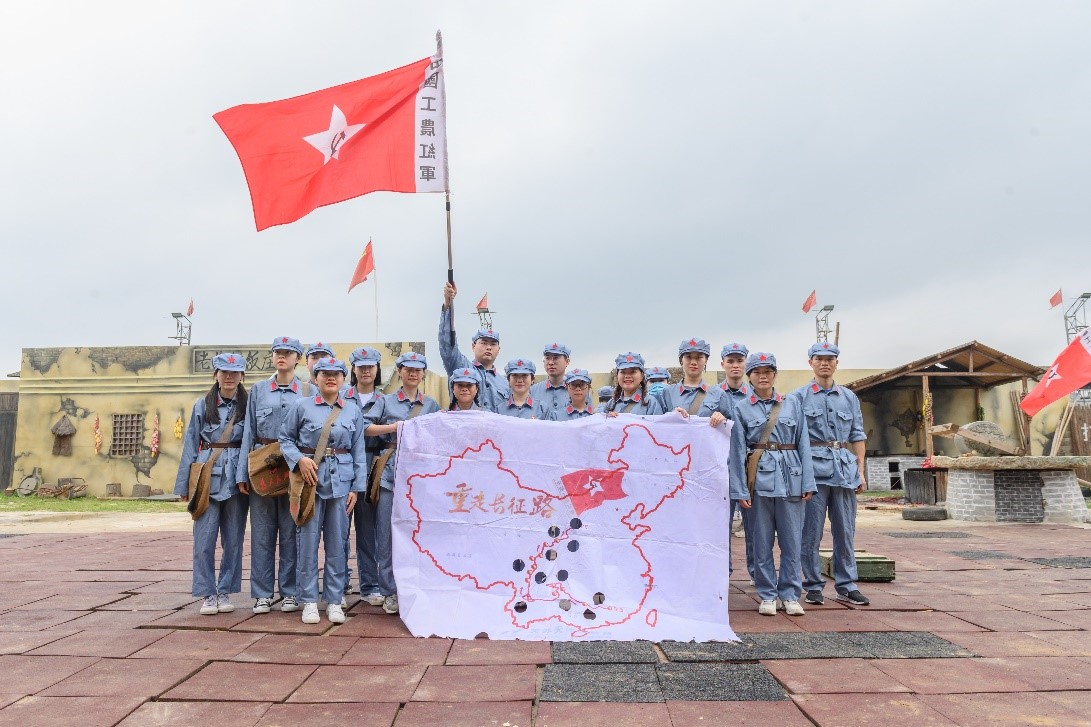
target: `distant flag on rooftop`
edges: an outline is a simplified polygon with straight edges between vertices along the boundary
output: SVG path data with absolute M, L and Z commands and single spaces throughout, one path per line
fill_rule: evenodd
M 817 301 L 816 294 L 816 290 L 812 290 L 810 294 L 804 302 L 801 310 L 805 313 L 809 313 L 810 311 L 815 305 Z
M 1050 309 L 1054 308 L 1062 304 L 1063 300 L 1062 291 L 1060 288 L 1049 300 L 1050 304 Z
M 364 282 L 375 269 L 372 241 L 369 239 L 353 273 L 348 290 L 350 292 L 357 285 Z
M 239 156 L 250 192 L 257 230 L 296 221 L 317 208 L 377 191 L 414 192 L 448 192 L 448 177 L 442 54 L 438 49 L 435 55 L 378 75 L 283 100 L 236 106 L 213 115 Z
M 487 292 L 477 304 L 477 311 L 480 312 L 488 309 Z
M 1032 417 L 1048 405 L 1068 395 L 1091 382 L 1091 328 L 1085 328 L 1060 354 L 1031 392 L 1022 401 L 1020 406 L 1027 415 Z
M 194 312 L 194 302 L 192 298 L 191 298 L 188 305 L 186 313 L 186 317 L 192 316 Z

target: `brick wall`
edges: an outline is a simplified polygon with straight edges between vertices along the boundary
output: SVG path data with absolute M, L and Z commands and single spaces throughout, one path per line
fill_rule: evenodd
M 896 456 L 870 457 L 866 459 L 865 464 L 868 482 L 868 489 L 875 490 L 889 490 L 891 478 L 896 476 L 902 479 L 902 485 L 904 490 L 904 470 L 910 468 L 918 468 L 925 462 L 923 457 L 904 455 Z M 890 472 L 890 462 L 898 463 L 898 472 Z
M 996 507 L 993 471 L 964 470 L 950 469 L 948 475 L 948 481 L 946 505 L 950 519 L 969 521 L 996 521 Z
M 1042 481 L 1038 471 L 1026 470 L 998 470 L 994 473 L 995 495 L 995 519 L 999 522 L 1043 522 L 1045 515 Z
M 1042 499 L 1045 500 L 1044 519 L 1049 522 L 1087 522 L 1091 519 L 1076 478 L 1076 472 L 1069 470 L 1053 470 L 1039 472 L 1042 483 Z

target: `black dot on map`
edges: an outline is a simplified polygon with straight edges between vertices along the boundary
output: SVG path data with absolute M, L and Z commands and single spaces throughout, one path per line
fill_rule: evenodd
M 545 583 L 547 577 L 546 573 L 540 571 L 534 575 L 534 580 L 539 584 Z
M 560 528 L 557 526 L 551 526 L 547 532 L 549 536 L 555 538 L 560 535 Z
M 561 599 L 558 604 L 561 609 L 568 612 L 571 608 L 571 602 L 567 599 Z
M 595 620 L 596 616 L 595 612 L 588 608 L 583 614 L 584 618 L 590 620 Z
M 575 552 L 579 549 L 580 545 L 578 541 L 574 540 L 567 543 L 567 549 L 571 552 Z
M 527 604 L 522 601 L 518 601 L 514 606 L 514 610 L 518 613 L 524 613 L 527 609 Z
M 525 563 L 520 559 L 516 559 L 513 563 L 513 570 L 517 572 L 521 572 L 525 567 Z
M 570 522 L 570 527 L 573 529 L 578 529 L 582 527 L 582 520 L 578 518 L 573 518 Z
M 550 549 L 546 551 L 545 556 L 548 561 L 553 561 L 557 559 L 557 551 Z
M 563 582 L 567 580 L 569 576 L 568 570 L 559 570 L 556 575 L 557 581 Z
M 596 605 L 601 605 L 605 602 L 605 598 L 604 593 L 598 592 L 593 595 L 593 603 Z

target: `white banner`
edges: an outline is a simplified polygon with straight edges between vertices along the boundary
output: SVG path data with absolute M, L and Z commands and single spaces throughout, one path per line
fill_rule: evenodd
M 713 429 L 706 420 L 674 414 L 652 417 L 594 415 L 579 421 L 555 423 L 471 411 L 439 413 L 405 421 L 400 430 L 393 519 L 393 558 L 402 618 L 414 635 L 471 639 L 484 632 L 492 639 L 557 640 L 734 640 L 728 620 L 729 526 L 728 425 Z

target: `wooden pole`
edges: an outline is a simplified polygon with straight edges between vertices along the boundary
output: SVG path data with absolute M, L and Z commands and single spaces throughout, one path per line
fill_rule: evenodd
M 835 336 L 834 345 L 839 345 L 840 323 L 838 320 L 835 325 Z
M 451 210 L 450 194 L 448 190 L 445 194 L 446 212 L 447 247 L 448 267 L 448 282 L 454 287 L 453 260 Z M 455 321 L 454 317 L 453 300 L 450 308 L 451 320 L 450 343 L 452 347 L 455 345 Z

